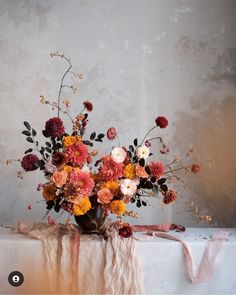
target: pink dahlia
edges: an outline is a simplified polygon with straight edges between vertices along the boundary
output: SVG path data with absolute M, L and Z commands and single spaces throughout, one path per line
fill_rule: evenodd
M 33 154 L 27 154 L 26 157 L 25 155 L 21 161 L 21 164 L 22 168 L 26 171 L 32 171 L 37 169 L 36 163 L 38 162 L 39 158 L 38 159 L 37 155 Z
M 116 129 L 113 127 L 112 127 L 108 129 L 107 132 L 107 138 L 112 141 L 113 140 L 116 138 L 117 134 Z
M 103 164 L 100 170 L 101 175 L 104 181 L 114 181 L 123 176 L 123 170 L 124 164 L 122 163 L 117 163 L 114 161 L 109 157 L 107 157 L 103 162 Z
M 63 122 L 59 117 L 55 117 L 48 120 L 45 125 L 45 131 L 47 135 L 52 137 L 54 138 L 62 136 L 64 133 L 65 132 Z
M 150 172 L 151 170 L 151 175 L 156 177 L 158 179 L 164 174 L 165 168 L 163 163 L 161 162 L 152 162 L 149 164 Z
M 94 181 L 91 177 L 90 174 L 82 172 L 78 172 L 77 170 L 73 170 L 70 174 L 69 181 L 75 185 L 79 194 L 84 196 L 88 196 L 91 194 L 94 187 Z
M 77 164 L 82 166 L 82 165 L 86 163 L 88 156 L 88 150 L 87 145 L 84 144 L 80 141 L 75 144 L 71 146 L 68 147 L 66 151 L 66 156 L 69 158 L 70 162 Z

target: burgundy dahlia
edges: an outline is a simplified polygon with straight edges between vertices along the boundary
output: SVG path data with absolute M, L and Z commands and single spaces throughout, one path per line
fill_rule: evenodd
M 156 125 L 161 128 L 166 128 L 168 125 L 168 121 L 165 117 L 161 116 L 158 116 L 155 120 Z
M 84 101 L 83 104 L 87 111 L 90 112 L 93 110 L 93 104 L 89 101 Z
M 132 236 L 133 232 L 132 233 L 132 228 L 127 224 L 120 228 L 118 232 L 120 236 L 124 238 L 128 238 Z
M 47 135 L 52 137 L 54 138 L 59 137 L 63 135 L 65 131 L 64 129 L 63 122 L 59 117 L 55 117 L 48 120 L 45 125 L 45 131 Z
M 38 159 L 37 155 L 33 154 L 27 154 L 26 157 L 25 155 L 21 161 L 21 164 L 22 168 L 26 171 L 32 171 L 37 169 L 36 163 L 38 162 L 39 158 Z
M 52 159 L 52 164 L 57 167 L 60 168 L 58 167 L 62 166 L 68 162 L 68 158 L 66 157 L 64 153 L 60 152 L 57 152 L 53 154 Z

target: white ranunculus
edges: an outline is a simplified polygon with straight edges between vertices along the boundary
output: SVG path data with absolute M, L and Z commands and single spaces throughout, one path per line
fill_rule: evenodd
M 136 154 L 139 159 L 143 158 L 144 159 L 148 158 L 148 157 L 150 153 L 149 148 L 147 146 L 143 145 L 143 146 L 138 147 L 136 151 Z
M 84 164 L 83 169 L 82 167 L 81 172 L 88 173 L 90 172 L 90 169 L 88 165 Z
M 121 181 L 120 185 L 120 189 L 122 193 L 126 196 L 132 196 L 136 193 L 137 189 L 137 185 L 136 182 L 130 179 L 125 179 Z
M 119 163 L 123 163 L 127 155 L 126 151 L 122 148 L 118 147 L 117 147 L 113 148 L 113 149 L 111 153 L 111 157 L 114 162 Z

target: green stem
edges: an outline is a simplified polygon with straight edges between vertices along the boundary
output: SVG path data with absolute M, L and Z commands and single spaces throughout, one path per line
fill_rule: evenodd
M 57 102 L 58 108 L 58 117 L 60 117 L 60 99 L 63 86 L 64 79 L 72 67 L 70 60 L 63 55 L 62 58 L 63 58 L 69 63 L 69 67 L 66 71 L 62 77 L 59 91 L 58 98 L 58 104 Z
M 147 133 L 143 139 L 140 145 L 141 147 L 143 143 L 147 137 L 157 126 L 155 126 L 151 128 Z

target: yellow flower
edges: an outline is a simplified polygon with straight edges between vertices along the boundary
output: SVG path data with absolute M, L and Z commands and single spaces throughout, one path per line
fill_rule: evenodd
M 124 201 L 120 200 L 115 200 L 111 202 L 110 207 L 111 210 L 113 214 L 115 214 L 119 216 L 123 214 L 126 210 L 126 207 Z
M 83 215 L 87 213 L 91 208 L 91 204 L 89 199 L 88 197 L 84 197 L 80 200 L 82 201 L 78 204 L 75 204 L 74 202 L 72 209 L 73 214 L 78 216 L 79 215 Z
M 114 196 L 117 191 L 119 187 L 119 184 L 117 182 L 113 181 L 106 181 L 108 182 L 104 182 L 101 186 L 102 189 L 105 188 L 109 189 Z
M 55 200 L 56 196 L 56 194 L 55 194 L 57 189 L 55 185 L 51 183 L 47 183 L 44 187 L 43 192 L 43 196 L 46 200 L 47 201 L 51 201 Z
M 68 165 L 65 165 L 63 168 L 63 170 L 67 172 L 67 174 L 69 174 L 74 170 L 72 169 L 76 169 L 79 173 L 80 171 L 80 170 L 77 166 L 76 168 Z
M 73 145 L 77 142 L 81 140 L 82 139 L 78 136 L 67 136 L 63 138 L 63 144 L 65 148 L 67 148 L 72 145 Z
M 131 179 L 135 178 L 136 174 L 136 170 L 134 165 L 130 163 L 131 164 L 126 165 L 124 169 L 124 174 L 125 178 Z

